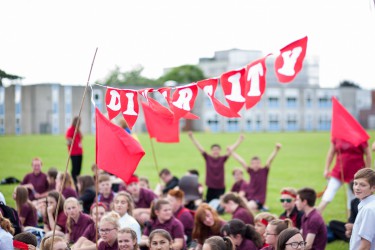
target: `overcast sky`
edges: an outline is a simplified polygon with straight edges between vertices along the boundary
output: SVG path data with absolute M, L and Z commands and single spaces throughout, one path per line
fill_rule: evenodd
M 335 86 L 342 80 L 346 79 L 359 83 L 363 88 L 373 89 L 375 84 L 375 10 L 372 0 L 313 0 L 309 1 L 297 0 L 282 0 L 205 1 L 201 0 L 179 1 L 175 0 L 161 1 L 119 1 L 71 0 L 59 1 L 34 1 L 0 0 L 0 69 L 12 74 L 16 74 L 26 77 L 22 82 L 26 84 L 51 82 L 66 84 L 85 84 L 95 49 L 99 47 L 92 76 L 92 82 L 104 78 L 117 64 L 123 70 L 128 70 L 138 64 L 145 66 L 144 75 L 156 78 L 162 74 L 163 68 L 187 64 L 197 64 L 200 57 L 213 57 L 214 51 L 234 48 L 263 50 L 265 53 L 274 51 L 295 40 L 307 35 L 309 39 L 307 56 L 317 54 L 320 58 L 320 86 L 328 87 Z

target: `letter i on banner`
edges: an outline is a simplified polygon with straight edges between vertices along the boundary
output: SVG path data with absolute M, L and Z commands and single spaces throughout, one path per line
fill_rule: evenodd
M 259 59 L 247 65 L 246 70 L 246 78 L 245 76 L 246 82 L 245 88 L 246 98 L 246 109 L 249 109 L 259 102 L 265 90 L 266 84 L 266 68 L 265 63 L 266 57 Z
M 220 79 L 222 88 L 225 95 L 225 99 L 226 99 L 228 103 L 230 108 L 236 113 L 241 110 L 241 109 L 245 103 L 245 99 L 244 95 L 245 91 L 245 76 L 246 72 L 245 68 L 241 68 L 243 69 L 230 71 L 223 74 L 222 75 Z
M 192 83 L 183 87 L 178 87 L 173 94 L 170 104 L 170 107 L 173 113 L 174 113 L 175 119 L 179 119 L 189 112 L 193 109 L 198 89 L 196 84 Z
M 110 120 L 111 120 L 118 115 L 121 109 L 121 105 L 120 94 L 122 91 L 122 90 L 111 88 L 107 88 L 106 97 L 106 108 L 108 113 L 109 119 Z
M 138 117 L 139 112 L 138 97 L 138 92 L 134 90 L 122 90 L 121 95 L 121 103 L 122 109 L 121 109 L 123 116 L 127 123 L 131 130 L 136 121 Z
M 280 50 L 280 54 L 275 60 L 275 72 L 278 79 L 281 83 L 288 83 L 292 81 L 300 71 L 302 69 L 303 61 L 305 57 L 308 39 L 307 36 L 290 44 L 286 46 Z

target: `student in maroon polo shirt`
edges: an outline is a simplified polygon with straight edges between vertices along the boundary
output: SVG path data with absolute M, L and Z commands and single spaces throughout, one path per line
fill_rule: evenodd
M 293 227 L 293 222 L 289 219 L 282 220 L 280 219 L 275 219 L 270 222 L 267 226 L 265 232 L 263 236 L 265 240 L 265 244 L 269 245 L 261 249 L 263 250 L 275 250 L 277 245 L 278 235 L 285 229 Z
M 262 247 L 263 243 L 262 238 L 252 225 L 246 224 L 242 221 L 238 219 L 232 219 L 223 226 L 221 230 L 222 235 L 230 237 L 235 245 L 237 250 L 256 250 Z
M 277 217 L 277 216 L 272 214 L 268 212 L 263 212 L 258 214 L 257 214 L 254 219 L 255 224 L 255 228 L 257 232 L 261 235 L 264 244 L 263 247 L 269 246 L 265 243 L 264 233 L 265 235 L 266 228 L 270 222 L 278 218 Z
M 64 205 L 64 211 L 67 216 L 66 232 L 66 240 L 67 238 L 70 243 L 75 243 L 83 234 L 86 228 L 90 227 L 94 222 L 89 215 L 82 213 L 80 207 L 79 201 L 75 198 L 71 197 L 67 199 L 66 198 Z
M 173 240 L 169 232 L 163 229 L 157 229 L 153 231 L 152 231 L 149 236 L 149 243 L 148 241 L 149 249 L 152 250 L 172 250 Z
M 90 208 L 94 201 L 96 197 L 95 185 L 93 177 L 89 175 L 82 175 L 77 177 L 77 185 L 79 197 L 78 199 L 81 203 L 82 201 L 83 212 L 87 214 L 90 214 Z
M 194 220 L 194 225 L 192 235 L 192 239 L 197 241 L 200 246 L 202 246 L 205 240 L 211 236 L 219 236 L 221 227 L 226 223 L 223 219 L 221 219 L 215 210 L 206 203 L 203 203 L 197 208 Z
M 100 239 L 99 241 L 98 250 L 118 250 L 118 246 L 117 235 L 120 226 L 118 222 L 119 216 L 116 212 L 109 212 L 109 213 L 103 216 L 100 221 L 99 226 Z
M 152 221 L 150 224 L 145 227 L 140 245 L 141 246 L 146 246 L 149 242 L 149 236 L 152 231 L 156 229 L 163 229 L 169 232 L 171 235 L 173 242 L 172 246 L 174 250 L 184 249 L 185 245 L 184 234 L 184 227 L 180 221 L 173 217 L 172 207 L 168 200 L 159 199 L 154 205 L 153 204 L 151 217 Z
M 235 247 L 232 241 L 229 237 L 213 236 L 204 241 L 204 243 L 202 247 L 202 250 L 231 250 L 235 249 Z
M 274 150 L 269 157 L 264 167 L 262 167 L 260 158 L 256 156 L 252 158 L 249 166 L 241 156 L 234 152 L 232 152 L 233 157 L 240 163 L 250 176 L 250 181 L 246 190 L 245 193 L 250 209 L 255 212 L 262 209 L 266 199 L 267 183 L 268 176 L 272 161 L 273 161 L 281 147 L 281 143 L 276 143 Z M 231 150 L 230 148 L 227 150 Z
M 297 196 L 297 191 L 293 188 L 286 187 L 281 190 L 280 195 L 280 201 L 282 205 L 282 206 L 285 210 L 279 217 L 280 219 L 284 219 L 288 218 L 292 220 L 294 226 L 300 229 L 301 227 L 301 219 L 303 215 L 303 211 L 298 211 L 298 210 L 295 204 L 295 200 Z
M 74 181 L 74 183 L 77 183 L 77 178 L 80 174 L 81 170 L 83 155 L 82 140 L 83 136 L 80 130 L 80 127 L 81 121 L 79 117 L 74 117 L 72 123 L 71 127 L 69 127 L 66 133 L 66 138 L 68 149 L 69 152 L 71 150 L 70 154 L 70 158 L 72 163 L 72 166 L 71 175 Z M 77 131 L 74 142 L 73 141 L 74 134 L 76 129 L 78 126 Z
M 186 241 L 188 246 L 189 244 L 192 236 L 192 232 L 194 224 L 194 217 L 191 211 L 188 209 L 184 207 L 184 192 L 180 190 L 178 190 L 172 189 L 174 190 L 169 190 L 167 197 L 172 206 L 172 210 L 174 214 L 175 218 L 176 218 L 183 224 L 184 228 L 184 232 L 187 239 Z
M 112 184 L 110 178 L 111 177 L 107 174 L 100 174 L 99 177 L 98 181 L 99 183 L 99 188 L 98 201 L 104 203 L 109 209 L 114 197 L 114 193 L 112 190 Z
M 66 173 L 65 182 L 63 182 L 64 180 L 64 174 L 63 172 L 59 172 L 56 179 L 56 190 L 60 192 L 61 192 L 65 199 L 72 197 L 74 198 L 78 198 L 78 194 L 77 194 L 75 186 L 72 178 L 69 173 Z
M 209 155 L 198 141 L 193 135 L 193 134 L 190 130 L 188 136 L 192 141 L 194 145 L 199 151 L 202 154 L 205 161 L 206 173 L 206 185 L 207 187 L 206 202 L 210 203 L 209 202 L 214 199 L 219 199 L 221 195 L 225 193 L 225 187 L 224 174 L 225 170 L 224 165 L 230 155 L 240 144 L 243 141 L 244 137 L 242 134 L 239 138 L 234 144 L 228 147 L 228 151 L 225 155 L 221 155 L 221 147 L 217 144 L 213 144 L 211 147 L 211 152 Z
M 232 174 L 234 178 L 235 181 L 231 189 L 231 192 L 235 192 L 240 194 L 243 195 L 245 194 L 245 191 L 248 184 L 243 178 L 243 173 L 242 169 L 238 168 L 234 168 L 236 169 L 233 169 Z
M 27 174 L 24 178 L 21 184 L 29 190 L 29 198 L 31 201 L 37 199 L 45 197 L 49 187 L 49 184 L 47 180 L 47 175 L 41 171 L 42 166 L 42 162 L 41 159 L 36 157 L 32 161 L 32 173 Z
M 326 246 L 327 242 L 327 228 L 323 219 L 319 212 L 314 208 L 315 203 L 316 199 L 316 193 L 314 189 L 308 188 L 305 188 L 298 190 L 297 194 L 296 203 L 297 209 L 304 212 L 302 219 L 301 228 L 301 232 L 303 237 L 306 242 L 306 249 L 324 250 Z
M 28 195 L 28 191 L 26 187 L 22 186 L 17 186 L 14 191 L 13 195 L 13 199 L 15 200 L 17 206 L 17 210 L 20 221 L 23 227 L 29 226 L 36 227 L 38 222 L 37 210 L 31 201 L 29 200 Z
M 240 197 L 238 194 L 234 193 L 226 193 L 221 199 L 221 207 L 223 207 L 226 213 L 228 213 L 232 214 L 232 219 L 237 219 L 242 220 L 245 224 L 249 224 L 254 225 L 254 218 L 252 213 L 247 206 L 244 200 L 244 198 Z
M 45 232 L 49 232 L 54 229 L 55 223 L 55 213 L 59 197 L 60 197 L 60 202 L 59 207 L 57 213 L 58 213 L 56 227 L 56 231 L 60 231 L 63 235 L 65 233 L 65 229 L 67 218 L 67 217 L 64 212 L 64 204 L 65 200 L 63 196 L 56 191 L 50 191 L 47 196 L 46 201 L 44 208 L 42 212 L 44 225 L 44 230 Z

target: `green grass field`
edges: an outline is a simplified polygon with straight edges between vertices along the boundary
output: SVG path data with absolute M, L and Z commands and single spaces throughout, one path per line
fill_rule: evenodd
M 280 142 L 283 146 L 273 163 L 268 180 L 267 205 L 272 213 L 280 214 L 282 209 L 278 200 L 281 187 L 289 186 L 297 188 L 312 187 L 318 192 L 324 189 L 326 181 L 323 177 L 323 170 L 327 151 L 329 146 L 330 133 L 259 133 L 247 134 L 244 142 L 236 151 L 247 160 L 256 155 L 260 156 L 264 163 L 273 149 L 276 142 Z M 33 157 L 41 157 L 43 161 L 43 170 L 47 171 L 49 167 L 54 166 L 64 171 L 67 160 L 67 151 L 64 136 L 36 135 L 28 136 L 0 136 L 0 179 L 9 176 L 13 176 L 21 180 L 26 173 L 31 171 L 31 161 Z M 182 133 L 179 144 L 162 144 L 153 142 L 159 169 L 168 168 L 177 176 L 181 176 L 189 169 L 196 168 L 201 172 L 200 181 L 204 183 L 204 162 L 198 151 L 193 146 L 186 133 Z M 157 184 L 158 178 L 152 154 L 151 144 L 147 134 L 138 134 L 138 138 L 146 153 L 145 157 L 141 161 L 136 172 L 139 176 L 147 176 L 153 187 Z M 195 133 L 196 137 L 208 151 L 212 143 L 219 143 L 223 148 L 233 143 L 238 138 L 239 134 L 227 133 L 218 134 L 206 133 Z M 324 216 L 326 222 L 333 219 L 346 220 L 345 190 L 341 188 L 333 201 L 325 211 Z M 83 174 L 91 174 L 91 165 L 95 160 L 95 136 L 88 135 L 83 138 L 84 151 Z M 234 167 L 239 167 L 238 163 L 230 158 L 226 165 L 226 181 L 228 191 L 233 183 L 231 172 Z M 15 185 L 1 185 L 0 190 L 6 198 L 8 205 L 15 206 L 11 196 Z M 341 242 L 328 244 L 327 249 L 347 249 L 348 245 Z M 371 130 L 370 135 L 374 136 L 375 132 Z M 244 178 L 248 179 L 247 173 Z

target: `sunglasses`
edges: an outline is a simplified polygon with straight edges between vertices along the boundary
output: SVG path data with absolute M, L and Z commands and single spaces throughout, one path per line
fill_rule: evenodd
M 286 199 L 280 199 L 280 202 L 283 203 L 285 202 L 290 203 L 292 202 L 292 199 L 288 198 Z

